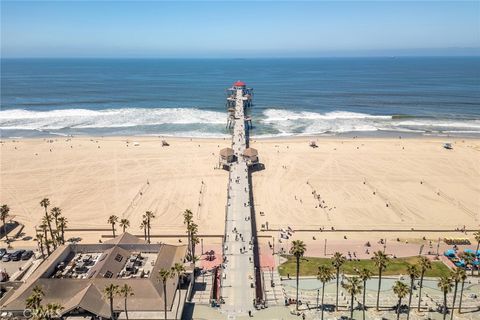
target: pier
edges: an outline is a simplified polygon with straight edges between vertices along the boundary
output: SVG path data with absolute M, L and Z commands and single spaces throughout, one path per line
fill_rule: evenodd
M 220 292 L 222 300 L 221 310 L 227 313 L 230 318 L 241 315 L 245 315 L 253 312 L 262 299 L 257 239 L 250 174 L 250 168 L 258 163 L 257 150 L 249 148 L 248 131 L 251 126 L 251 119 L 245 112 L 251 105 L 251 89 L 246 88 L 243 82 L 237 81 L 229 91 L 229 95 L 227 99 L 227 106 L 229 114 L 227 127 L 232 128 L 232 140 L 231 147 L 221 151 L 221 158 L 224 168 L 229 169 L 228 194 L 227 199 L 225 229 L 223 248 L 224 261 L 221 279 L 221 288 Z

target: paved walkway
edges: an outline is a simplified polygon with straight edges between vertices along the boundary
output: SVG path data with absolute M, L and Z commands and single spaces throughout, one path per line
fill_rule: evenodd
M 254 310 L 253 302 L 255 297 L 254 285 L 255 281 L 252 239 L 251 214 L 249 199 L 250 189 L 248 178 L 248 166 L 242 155 L 247 147 L 245 132 L 244 103 L 244 97 L 241 89 L 236 89 L 236 97 L 235 116 L 232 141 L 232 147 L 238 161 L 230 166 L 228 198 L 223 256 L 225 260 L 222 281 L 221 294 L 225 302 L 221 308 L 231 317 L 245 315 Z

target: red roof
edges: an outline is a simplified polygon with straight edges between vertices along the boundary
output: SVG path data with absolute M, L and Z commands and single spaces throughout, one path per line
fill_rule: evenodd
M 241 81 L 236 81 L 234 84 L 234 86 L 238 87 L 242 87 L 243 85 L 243 87 L 247 85 L 243 82 Z

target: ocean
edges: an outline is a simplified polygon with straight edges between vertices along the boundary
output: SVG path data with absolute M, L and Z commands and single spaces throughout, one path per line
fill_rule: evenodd
M 377 135 L 386 134 L 401 135 L 480 136 L 480 57 L 391 57 L 382 58 L 242 59 L 1 59 L 0 133 L 2 137 L 24 137 L 86 135 L 90 136 L 143 135 L 152 136 L 225 137 L 228 133 L 226 127 L 225 89 L 238 79 L 254 89 L 254 105 L 251 111 L 254 127 L 251 135 L 258 137 L 361 134 Z

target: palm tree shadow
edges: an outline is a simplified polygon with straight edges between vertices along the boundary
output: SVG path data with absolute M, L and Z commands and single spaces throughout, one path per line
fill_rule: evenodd
M 191 302 L 186 302 L 184 305 L 183 311 L 180 317 L 180 319 L 185 320 L 193 319 L 193 316 L 195 307 L 195 303 Z

